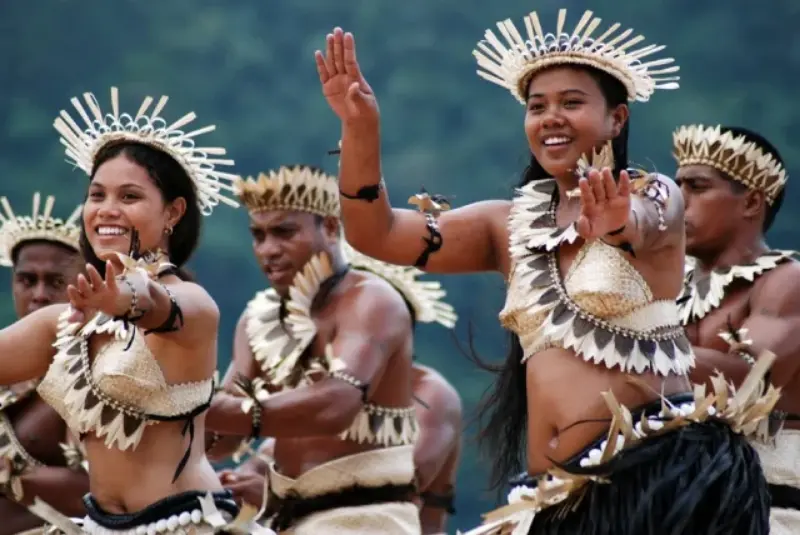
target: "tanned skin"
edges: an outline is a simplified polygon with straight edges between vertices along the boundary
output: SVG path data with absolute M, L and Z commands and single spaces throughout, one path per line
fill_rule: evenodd
M 89 489 L 87 473 L 68 468 L 59 443 L 67 443 L 69 434 L 64 421 L 34 392 L 5 411 L 23 448 L 46 466 L 30 468 L 21 478 L 24 494 L 22 505 L 5 496 L 0 496 L 0 535 L 9 535 L 42 526 L 44 521 L 27 510 L 36 495 L 67 516 L 81 516 L 86 513 L 81 499 Z M 20 244 L 14 251 L 12 273 L 12 293 L 17 317 L 22 318 L 39 309 L 55 303 L 62 303 L 68 300 L 66 291 L 68 284 L 73 283 L 82 269 L 82 261 L 77 251 L 57 243 L 44 241 L 31 241 Z M 26 382 L 13 387 L 18 391 L 26 388 Z
M 417 472 L 417 482 L 420 493 L 430 493 L 442 496 L 452 495 L 455 491 L 456 475 L 460 458 L 462 442 L 462 405 L 460 397 L 454 387 L 437 371 L 419 364 L 414 364 L 413 385 L 415 397 L 419 400 L 416 404 L 416 412 L 420 427 L 420 436 L 415 446 L 415 464 Z M 447 511 L 440 507 L 425 506 L 421 501 L 420 517 L 423 535 L 429 535 L 445 533 L 449 515 Z
M 345 363 L 347 372 L 369 386 L 368 398 L 371 403 L 389 407 L 408 407 L 412 404 L 411 365 L 413 340 L 411 318 L 403 299 L 387 282 L 371 274 L 350 270 L 311 313 L 318 330 L 315 339 L 307 350 L 309 354 L 322 355 L 327 344 L 331 344 L 335 355 Z M 261 404 L 263 409 L 261 436 L 275 437 L 275 458 L 282 474 L 294 478 L 328 461 L 379 447 L 340 439 L 338 435 L 349 427 L 363 405 L 361 390 L 340 379 L 324 378 L 311 385 L 274 394 Z M 256 256 L 274 288 L 282 295 L 286 295 L 295 274 L 316 254 L 324 251 L 331 255 L 336 270 L 345 267 L 338 248 L 339 224 L 336 218 L 329 217 L 321 221 L 313 215 L 301 212 L 273 211 L 251 214 L 251 226 Z M 241 410 L 241 398 L 225 392 L 216 397 L 207 416 L 207 428 L 224 435 L 249 436 L 253 419 Z M 229 385 L 239 372 L 253 377 L 258 373 L 251 350 L 243 335 L 244 317 L 238 325 L 233 362 L 224 382 Z
M 413 369 L 413 386 L 417 419 L 420 426 L 420 436 L 415 446 L 415 462 L 419 491 L 448 496 L 454 492 L 457 471 L 461 453 L 462 413 L 461 400 L 453 386 L 435 370 L 415 363 Z M 267 471 L 267 463 L 265 459 L 274 457 L 275 440 L 270 438 L 261 443 L 257 455 L 252 456 L 235 470 L 224 470 L 219 475 L 225 487 L 233 492 L 236 499 L 255 505 L 262 503 L 264 488 L 264 478 Z M 443 508 L 423 506 L 419 511 L 423 535 L 431 535 L 446 532 L 448 513 Z M 417 502 L 420 507 L 423 503 L 418 498 Z
M 586 154 L 619 135 L 629 116 L 627 104 L 609 105 L 597 81 L 585 71 L 561 66 L 539 71 L 529 83 L 523 129 L 533 156 L 557 183 L 559 199 L 555 222 L 562 228 L 574 222 L 581 238 L 572 244 L 562 244 L 557 252 L 562 278 L 586 240 L 601 238 L 615 246 L 627 241 L 637 253 L 625 257 L 650 286 L 655 299 L 676 299 L 681 290 L 684 259 L 683 203 L 677 186 L 668 177 L 657 177 L 670 192 L 662 231 L 655 204 L 631 192 L 625 171 L 616 183 L 609 169 L 593 171 L 579 180 L 573 171 L 580 156 Z M 530 474 L 540 474 L 553 466 L 553 461 L 566 461 L 608 429 L 610 414 L 600 393 L 611 390 L 626 407 L 637 407 L 658 399 L 657 391 L 667 395 L 690 390 L 686 377 L 671 375 L 665 379 L 653 373 L 636 374 L 649 388 L 632 385 L 628 374 L 584 361 L 567 349 L 553 348 L 541 351 L 526 362 L 526 387 L 528 406 L 527 439 L 527 467 Z M 381 182 L 380 117 L 377 99 L 359 67 L 354 36 L 337 27 L 326 37 L 325 50 L 315 54 L 323 94 L 342 126 L 340 189 L 352 196 L 364 188 Z M 423 268 L 428 272 L 449 273 L 497 271 L 508 280 L 512 270 L 507 231 L 510 201 L 484 201 L 445 212 L 437 219 L 442 243 Z M 342 218 L 349 243 L 369 257 L 401 265 L 413 265 L 423 252 L 428 232 L 424 214 L 393 208 L 385 187 L 374 202 L 342 199 Z M 556 149 L 545 144 L 546 138 L 567 136 L 570 142 Z M 565 194 L 580 187 L 579 199 Z M 541 406 L 558 408 L 544 414 Z M 624 227 L 622 232 L 607 237 L 608 233 Z
M 705 381 L 718 370 L 736 384 L 741 383 L 751 367 L 717 335 L 728 330 L 728 321 L 735 329 L 748 328 L 747 338 L 753 342 L 750 352 L 755 356 L 767 349 L 777 356 L 771 372 L 771 382 L 784 390 L 776 408 L 797 415 L 800 411 L 800 263 L 790 260 L 760 275 L 752 282 L 740 279 L 729 285 L 721 305 L 698 321 L 685 327 L 696 354 L 698 364 L 691 374 L 694 381 Z M 681 167 L 676 175 L 686 204 L 687 254 L 696 258 L 698 274 L 722 267 L 751 263 L 769 248 L 765 241 L 763 227 L 767 206 L 763 192 L 744 189 L 710 166 L 694 165 Z M 798 429 L 798 422 L 787 421 L 786 427 Z

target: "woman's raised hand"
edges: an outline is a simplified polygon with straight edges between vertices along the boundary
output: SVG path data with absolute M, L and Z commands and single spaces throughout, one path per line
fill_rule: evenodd
M 610 233 L 616 233 L 624 229 L 629 219 L 631 207 L 631 190 L 629 173 L 621 170 L 619 182 L 615 182 L 610 168 L 605 168 L 601 171 L 592 169 L 586 177 L 580 179 L 579 184 L 580 189 L 581 209 L 580 215 L 576 223 L 576 229 L 581 237 L 588 240 L 602 237 Z
M 377 101 L 373 92 L 361 73 L 356 57 L 355 41 L 353 35 L 337 27 L 332 34 L 326 35 L 326 49 L 324 54 L 318 50 L 314 54 L 324 96 L 332 109 L 343 123 L 354 125 L 376 125 L 380 116 Z

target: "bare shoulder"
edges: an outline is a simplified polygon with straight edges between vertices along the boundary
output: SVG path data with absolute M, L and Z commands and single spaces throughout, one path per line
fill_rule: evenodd
M 189 298 L 194 305 L 200 307 L 203 314 L 218 319 L 220 315 L 220 312 L 217 303 L 205 288 L 194 282 L 185 281 L 181 281 L 169 286 L 171 290 L 178 294 Z
M 780 297 L 789 297 L 800 302 L 800 272 L 800 262 L 791 259 L 780 264 L 772 270 L 766 272 L 756 279 L 756 284 L 754 290 L 757 297 L 773 298 Z
M 366 271 L 353 269 L 349 275 L 353 281 L 345 291 L 339 312 L 350 317 L 361 318 L 369 317 L 375 314 L 380 314 L 382 318 L 396 318 L 400 316 L 410 316 L 407 306 L 401 294 L 390 284 L 385 279 Z

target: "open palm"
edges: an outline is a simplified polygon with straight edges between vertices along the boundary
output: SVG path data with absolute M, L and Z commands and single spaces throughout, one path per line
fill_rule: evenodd
M 601 172 L 594 170 L 590 171 L 587 178 L 581 178 L 579 183 L 581 203 L 581 212 L 576 224 L 576 229 L 581 237 L 588 240 L 598 238 L 623 228 L 628 222 L 631 208 L 630 187 L 630 178 L 627 172 L 623 170 L 620 174 L 619 183 L 615 182 L 610 169 L 606 168 Z
M 315 53 L 315 58 L 324 96 L 332 109 L 343 123 L 377 122 L 379 115 L 377 101 L 373 92 L 361 73 L 356 57 L 355 39 L 351 33 L 345 33 L 338 26 L 332 33 L 326 36 L 326 50 L 324 54 L 318 49 Z

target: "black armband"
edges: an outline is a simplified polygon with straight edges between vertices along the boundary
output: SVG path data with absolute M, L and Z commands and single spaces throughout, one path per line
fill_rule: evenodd
M 383 177 L 377 184 L 362 187 L 357 191 L 355 195 L 350 195 L 344 192 L 340 188 L 339 192 L 342 198 L 353 200 L 360 200 L 372 203 L 380 197 L 380 193 L 384 186 Z
M 426 227 L 430 235 L 430 238 L 423 238 L 423 240 L 426 244 L 426 247 L 417 259 L 414 264 L 415 267 L 422 268 L 426 265 L 429 259 L 430 255 L 440 250 L 442 246 L 443 241 L 436 218 L 431 214 L 426 214 Z
M 143 333 L 146 335 L 153 333 L 165 333 L 179 331 L 184 325 L 184 317 L 181 309 L 174 295 L 165 284 L 160 284 L 170 298 L 170 310 L 169 315 L 165 321 L 159 326 L 155 328 L 147 330 Z

